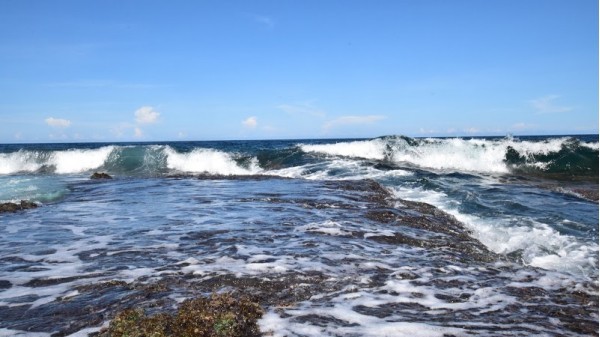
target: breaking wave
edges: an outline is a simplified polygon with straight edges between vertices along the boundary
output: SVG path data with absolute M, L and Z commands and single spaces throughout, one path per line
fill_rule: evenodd
M 521 140 L 511 137 L 496 139 L 463 139 L 459 138 L 443 139 L 428 138 L 424 139 L 416 139 L 400 136 L 390 136 L 364 141 L 353 141 L 328 144 L 301 144 L 301 148 L 304 152 L 335 156 L 381 160 L 396 163 L 407 164 L 418 167 L 440 170 L 491 173 L 506 173 L 553 174 L 598 176 L 598 142 L 584 142 L 572 137 L 567 137 L 538 140 Z
M 258 173 L 262 170 L 258 167 L 258 160 L 255 158 L 236 157 L 232 154 L 211 149 L 195 149 L 188 153 L 179 153 L 168 146 L 165 150 L 167 157 L 167 168 L 181 172 L 202 173 L 224 175 L 249 175 Z
M 113 146 L 108 146 L 95 149 L 72 149 L 61 151 L 38 151 L 20 150 L 16 152 L 8 153 L 0 153 L 0 174 L 9 174 L 21 172 L 52 172 L 60 174 L 75 173 L 83 172 L 101 167 L 106 161 L 109 155 L 116 148 Z
M 572 235 L 565 234 L 548 224 L 542 222 L 531 216 L 519 216 L 512 214 L 506 217 L 496 213 L 493 218 L 474 213 L 465 213 L 446 193 L 419 188 L 409 188 L 397 186 L 392 188 L 396 198 L 423 202 L 433 205 L 454 217 L 464 224 L 472 231 L 472 235 L 493 252 L 507 256 L 511 256 L 524 264 L 551 270 L 557 270 L 593 278 L 598 269 L 598 241 L 587 241 Z
M 367 169 L 364 165 L 374 161 L 380 165 L 391 164 L 395 169 L 406 168 L 419 168 L 445 171 L 507 174 L 511 173 L 548 176 L 552 178 L 566 178 L 583 177 L 598 179 L 598 140 L 588 142 L 572 137 L 529 139 L 523 140 L 511 137 L 499 138 L 476 138 L 472 139 L 452 138 L 445 139 L 435 138 L 417 139 L 401 136 L 388 136 L 367 140 L 351 140 L 334 142 L 324 141 L 301 143 L 286 142 L 275 148 L 261 148 L 259 143 L 240 142 L 233 148 L 212 148 L 203 143 L 195 143 L 160 145 L 108 145 L 95 148 L 62 148 L 54 151 L 33 149 L 24 147 L 12 152 L 0 153 L 0 174 L 31 173 L 78 174 L 98 170 L 127 175 L 156 176 L 173 173 L 182 173 L 220 175 L 240 175 L 269 174 L 299 177 L 305 176 L 336 179 L 342 176 L 354 176 L 351 171 L 362 177 L 365 170 L 378 169 L 371 164 Z
M 61 151 L 49 151 L 21 150 L 10 153 L 0 153 L 0 174 L 4 175 L 18 173 L 44 173 L 67 174 L 88 173 L 95 170 L 104 170 L 113 173 L 139 175 L 158 175 L 168 173 L 198 173 L 220 175 L 244 175 L 255 174 L 261 171 L 256 158 L 210 149 L 196 148 L 189 152 L 179 152 L 169 146 L 155 145 L 145 145 L 143 146 L 107 146 L 94 149 L 73 149 Z

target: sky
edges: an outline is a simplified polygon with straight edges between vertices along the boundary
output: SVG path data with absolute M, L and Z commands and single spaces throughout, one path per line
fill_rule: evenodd
M 391 0 L 363 1 L 343 0 L 212 1 L 58 0 L 0 0 L 0 143 L 153 141 L 254 139 L 361 138 L 403 134 L 411 137 L 450 136 L 577 134 L 598 133 L 598 0 Z

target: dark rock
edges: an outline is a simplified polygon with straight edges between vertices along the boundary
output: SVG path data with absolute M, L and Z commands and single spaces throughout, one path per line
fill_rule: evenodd
M 112 177 L 106 173 L 102 172 L 96 172 L 91 175 L 90 179 L 112 179 Z
M 101 336 L 111 337 L 132 336 L 213 336 L 232 337 L 243 336 L 247 337 L 260 336 L 257 320 L 262 316 L 263 310 L 258 304 L 245 297 L 238 298 L 228 294 L 213 294 L 210 298 L 202 297 L 191 300 L 187 300 L 181 304 L 176 315 L 161 313 L 148 317 L 141 308 L 123 310 L 115 317 L 106 331 L 101 332 Z
M 9 212 L 16 212 L 22 210 L 34 208 L 37 208 L 38 206 L 36 203 L 24 200 L 21 200 L 20 203 L 4 203 L 0 204 L 0 213 Z
M 585 199 L 598 203 L 599 199 L 599 191 L 596 189 L 592 189 L 576 188 L 572 190 L 575 194 L 584 198 Z
M 6 280 L 0 280 L 0 290 L 3 290 L 11 288 L 12 286 L 11 282 Z
M 94 273 L 94 274 L 67 277 L 59 278 L 51 278 L 33 279 L 23 285 L 29 287 L 42 287 L 72 282 L 77 280 L 97 277 L 103 274 Z

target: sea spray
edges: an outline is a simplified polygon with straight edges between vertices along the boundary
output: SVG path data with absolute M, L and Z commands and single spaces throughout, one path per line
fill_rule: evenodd
M 167 168 L 181 172 L 202 173 L 224 175 L 249 175 L 258 173 L 262 170 L 258 167 L 258 159 L 252 158 L 246 166 L 240 165 L 232 154 L 227 153 L 211 149 L 195 149 L 188 153 L 179 153 L 168 146 L 165 150 L 167 157 Z
M 498 173 L 505 174 L 513 171 L 524 173 L 542 174 L 546 173 L 567 175 L 580 174 L 592 177 L 598 174 L 598 143 L 581 141 L 572 137 L 548 138 L 526 140 L 510 137 L 489 139 L 479 138 L 464 139 L 460 138 L 449 138 L 441 139 L 435 138 L 415 139 L 398 136 L 390 136 L 369 140 L 337 142 L 328 144 L 301 144 L 300 146 L 305 152 L 344 157 L 382 160 L 394 163 L 413 165 L 417 167 L 447 171 L 490 173 Z
M 55 172 L 60 174 L 73 173 L 78 173 L 96 169 L 102 166 L 111 153 L 116 148 L 113 146 L 107 146 L 98 149 L 90 150 L 84 150 L 74 149 L 63 151 L 59 151 L 53 152 L 49 159 L 48 164 L 55 168 Z

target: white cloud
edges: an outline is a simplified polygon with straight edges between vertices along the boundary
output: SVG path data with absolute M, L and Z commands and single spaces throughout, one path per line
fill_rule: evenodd
M 150 106 L 144 106 L 135 111 L 135 114 L 136 122 L 142 124 L 151 124 L 157 122 L 158 119 L 160 115 L 160 113 L 154 110 L 154 108 Z
M 571 111 L 575 108 L 571 107 L 558 105 L 554 102 L 561 96 L 555 95 L 549 95 L 547 96 L 541 97 L 530 101 L 531 106 L 536 110 L 536 112 L 541 114 L 548 113 L 562 113 Z
M 303 103 L 299 104 L 283 104 L 275 107 L 289 114 L 310 115 L 318 117 L 325 117 L 326 113 L 323 111 L 313 106 L 309 103 Z
M 178 138 L 184 138 L 188 135 L 185 132 L 181 131 L 179 131 L 177 135 Z
M 61 128 L 66 128 L 70 126 L 71 125 L 71 121 L 70 120 L 57 118 L 50 117 L 46 119 L 45 120 L 46 124 L 52 127 Z
M 335 127 L 349 125 L 371 124 L 384 119 L 387 117 L 380 115 L 367 115 L 365 116 L 343 116 L 333 120 L 326 122 L 323 126 L 323 130 L 328 130 Z
M 256 128 L 258 124 L 257 117 L 253 116 L 252 117 L 248 117 L 246 120 L 242 121 L 242 124 L 247 128 L 252 128 L 250 129 Z
M 143 132 L 139 127 L 135 127 L 134 130 L 134 137 L 139 138 L 143 137 Z

